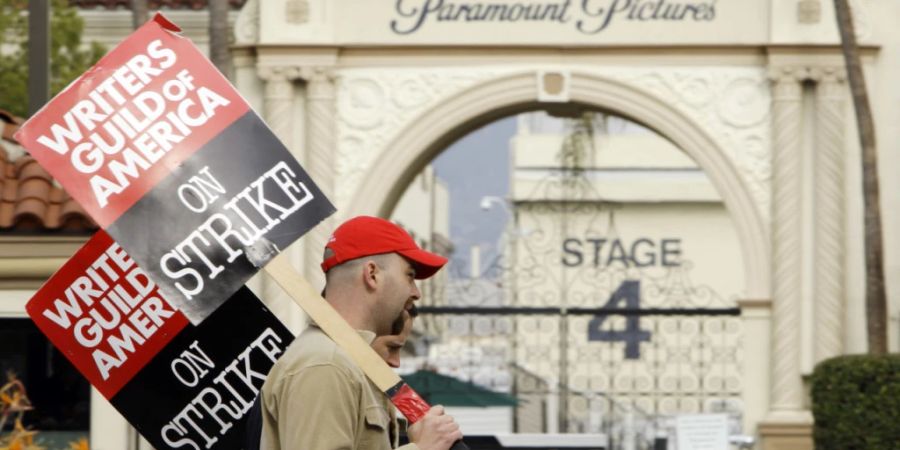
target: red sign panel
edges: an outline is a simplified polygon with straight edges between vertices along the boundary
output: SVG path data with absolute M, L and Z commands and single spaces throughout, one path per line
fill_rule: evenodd
M 155 284 L 110 236 L 101 230 L 65 264 L 35 295 L 26 306 L 28 314 L 45 335 L 49 338 L 105 397 L 111 398 L 168 343 L 188 324 L 187 318 L 161 297 Z
M 140 28 L 22 126 L 15 136 L 158 285 L 163 295 L 195 324 L 199 324 L 275 256 L 335 210 L 331 204 L 292 155 L 238 93 L 191 42 L 175 33 L 177 28 L 159 15 Z
M 221 131 L 249 110 L 248 105 L 221 74 L 211 69 L 207 58 L 187 39 L 173 32 L 179 29 L 158 15 L 131 35 L 37 114 L 16 134 L 16 138 L 66 189 L 102 227 L 106 228 L 170 172 Z M 197 81 L 202 74 L 202 84 Z
M 37 293 L 25 307 L 29 315 L 43 333 L 143 436 L 157 449 L 203 447 L 211 450 L 240 448 L 244 441 L 246 415 L 270 368 L 294 337 L 248 288 L 240 289 L 202 325 L 194 326 L 170 304 L 132 258 L 104 232 L 100 231 L 67 262 Z

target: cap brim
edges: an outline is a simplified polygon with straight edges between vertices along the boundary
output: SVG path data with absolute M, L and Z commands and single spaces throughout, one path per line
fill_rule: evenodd
M 416 271 L 416 279 L 426 279 L 432 276 L 446 264 L 448 260 L 444 257 L 421 249 L 414 249 L 412 250 L 405 250 L 396 252 L 411 261 L 415 267 Z

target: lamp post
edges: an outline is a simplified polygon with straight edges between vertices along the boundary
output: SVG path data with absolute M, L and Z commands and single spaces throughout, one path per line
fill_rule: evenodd
M 568 417 L 569 397 L 570 393 L 568 375 L 569 370 L 568 363 L 568 287 L 564 279 L 560 284 L 560 292 L 559 296 L 561 311 L 558 334 L 559 338 L 559 368 L 557 385 L 557 410 L 558 418 L 557 429 L 564 433 L 568 432 L 569 422 Z M 507 227 L 508 241 L 510 248 L 509 254 L 512 262 L 507 267 L 511 297 L 511 306 L 518 306 L 518 290 L 516 269 L 519 264 L 519 253 L 520 237 L 529 233 L 522 233 L 519 227 L 518 209 L 509 205 L 509 200 L 495 196 L 484 196 L 481 201 L 481 208 L 486 211 L 491 209 L 495 205 L 500 205 L 508 214 L 511 225 Z M 517 361 L 517 321 L 515 318 L 512 322 L 512 340 L 511 345 L 513 361 Z M 514 375 L 512 384 L 513 395 L 517 394 L 516 378 Z M 563 214 L 563 230 L 567 229 L 565 214 Z M 518 426 L 514 416 L 514 427 Z M 561 274 L 565 276 L 565 270 Z
M 508 306 L 514 307 L 518 305 L 518 293 L 515 268 L 518 263 L 518 243 L 519 231 L 517 210 L 509 205 L 509 200 L 496 196 L 483 196 L 479 205 L 483 211 L 489 211 L 494 205 L 498 205 L 507 213 L 506 242 L 509 252 L 509 261 L 503 274 L 508 277 L 509 296 L 510 300 Z M 517 326 L 518 318 L 513 316 L 511 321 L 509 369 L 511 376 L 511 383 L 510 388 L 512 396 L 517 397 L 518 377 L 515 368 L 518 359 L 517 350 Z M 518 431 L 518 411 L 515 407 L 512 419 L 513 432 Z

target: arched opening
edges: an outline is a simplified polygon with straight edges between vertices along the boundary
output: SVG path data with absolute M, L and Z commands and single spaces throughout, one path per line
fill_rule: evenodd
M 610 112 L 641 124 L 665 137 L 689 155 L 707 175 L 721 197 L 731 217 L 740 241 L 744 270 L 743 294 L 750 298 L 770 298 L 769 253 L 766 228 L 754 202 L 740 175 L 720 146 L 699 124 L 688 118 L 664 100 L 620 81 L 597 76 L 571 73 L 570 106 L 583 106 Z M 502 117 L 531 110 L 566 108 L 565 104 L 539 102 L 535 72 L 523 72 L 484 82 L 434 107 L 408 126 L 388 146 L 391 156 L 377 159 L 358 188 L 347 211 L 389 217 L 406 187 L 423 168 L 451 143 L 482 125 Z
M 585 112 L 602 114 L 646 131 L 645 150 L 669 162 L 657 166 L 702 176 L 713 195 L 684 202 L 676 194 L 660 200 L 661 206 L 640 198 L 612 224 L 616 201 L 597 195 L 598 181 L 582 175 L 584 170 L 598 170 L 594 155 L 585 167 L 564 169 L 537 198 L 516 191 L 507 196 L 514 223 L 504 234 L 507 262 L 496 264 L 497 273 L 487 280 L 459 280 L 459 272 L 442 287 L 425 293 L 448 302 L 429 309 L 426 314 L 457 314 L 452 317 L 422 319 L 432 340 L 430 353 L 445 356 L 439 369 L 483 385 L 491 385 L 542 407 L 539 413 L 516 407 L 510 431 L 602 432 L 612 438 L 612 421 L 599 419 L 614 413 L 622 404 L 617 395 L 629 396 L 628 407 L 642 411 L 645 423 L 676 412 L 740 411 L 740 327 L 738 319 L 712 317 L 716 314 L 737 314 L 735 299 L 763 291 L 752 288 L 754 272 L 746 267 L 760 255 L 758 242 L 745 239 L 763 231 L 741 218 L 748 216 L 759 225 L 756 211 L 731 164 L 701 128 L 671 109 L 662 113 L 653 107 L 668 109 L 650 96 L 628 87 L 618 92 L 614 81 L 573 77 L 572 102 L 547 104 L 535 100 L 534 78 L 521 75 L 488 82 L 432 110 L 395 140 L 390 159 L 377 162 L 350 210 L 392 216 L 406 190 L 422 181 L 420 172 L 458 138 L 485 124 L 531 111 L 543 111 L 580 120 Z M 691 261 L 681 261 L 682 254 L 699 255 L 698 247 L 682 246 L 678 230 L 670 237 L 659 229 L 690 230 L 684 241 L 730 242 L 726 246 L 706 245 L 704 260 L 734 268 L 720 285 L 741 285 L 739 292 L 694 285 L 690 280 Z M 558 154 L 540 156 L 537 161 L 521 162 L 522 152 L 513 147 L 512 190 L 529 183 L 517 174 L 565 164 Z M 672 355 L 684 352 L 685 366 L 714 367 L 709 373 L 692 372 L 680 381 L 670 376 L 680 363 Z M 597 313 L 602 308 L 621 310 L 648 308 L 661 311 L 645 320 L 637 316 Z M 662 400 L 641 390 L 670 383 L 666 389 L 685 391 L 676 399 Z M 699 331 L 714 337 L 695 340 L 696 362 L 683 344 Z M 652 222 L 641 231 L 640 217 L 669 217 L 670 223 Z M 454 300 L 468 296 L 488 299 L 477 307 Z M 492 380 L 478 379 L 485 366 L 497 363 Z M 671 313 L 673 308 L 711 317 L 689 319 Z M 588 188 L 577 193 L 565 186 L 578 178 Z M 696 223 L 730 231 L 721 234 L 690 227 Z M 542 224 L 549 219 L 567 226 L 551 230 Z M 652 372 L 654 367 L 668 367 L 652 378 L 635 374 Z M 361 208 L 366 199 L 380 195 L 383 201 Z M 535 241 L 550 241 L 545 249 L 536 249 Z M 543 181 L 534 181 L 530 192 L 537 192 Z M 556 403 L 541 400 L 551 393 L 557 397 Z M 720 212 L 706 206 L 703 202 L 717 203 Z M 722 253 L 716 262 L 709 256 L 716 251 Z M 718 361 L 714 353 L 731 355 Z M 621 270 L 608 270 L 618 263 Z

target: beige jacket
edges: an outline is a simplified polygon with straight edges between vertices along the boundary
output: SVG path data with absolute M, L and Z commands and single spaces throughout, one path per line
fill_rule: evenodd
M 393 407 L 383 393 L 369 380 L 358 366 L 318 327 L 311 326 L 298 336 L 272 368 L 262 388 L 262 419 L 263 425 L 260 448 L 267 450 L 388 450 L 398 446 L 398 428 Z M 374 332 L 360 331 L 360 335 L 370 344 L 375 337 Z M 415 443 L 401 447 L 405 450 L 419 450 Z

